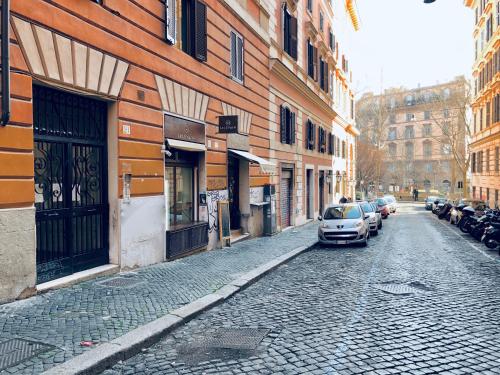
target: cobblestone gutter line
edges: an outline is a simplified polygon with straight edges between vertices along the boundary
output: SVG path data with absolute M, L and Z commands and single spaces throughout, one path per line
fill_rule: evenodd
M 45 375 L 81 375 L 94 374 L 102 371 L 120 361 L 125 360 L 140 352 L 142 348 L 151 346 L 177 327 L 191 320 L 199 314 L 224 301 L 240 291 L 246 288 L 271 271 L 314 246 L 315 245 L 299 247 L 244 274 L 235 280 L 212 293 L 200 298 L 157 319 L 147 324 L 135 329 L 120 337 L 102 345 L 93 350 L 88 351 L 44 372 Z

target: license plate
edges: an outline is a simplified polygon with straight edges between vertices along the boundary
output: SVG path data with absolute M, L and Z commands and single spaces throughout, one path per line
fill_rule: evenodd
M 335 242 L 340 245 L 343 244 L 347 244 L 347 241 L 344 240 L 340 240 Z

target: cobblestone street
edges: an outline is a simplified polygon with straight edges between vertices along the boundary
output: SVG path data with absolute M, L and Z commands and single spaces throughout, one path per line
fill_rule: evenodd
M 2 370 L 2 353 L 0 349 L 0 373 L 25 374 L 39 373 L 67 360 L 88 350 L 98 350 L 98 344 L 108 342 L 160 317 L 177 308 L 215 291 L 237 278 L 242 274 L 282 255 L 299 246 L 312 246 L 316 241 L 317 226 L 313 224 L 282 233 L 276 236 L 259 238 L 237 243 L 233 247 L 197 254 L 175 261 L 160 264 L 117 275 L 80 283 L 71 287 L 50 292 L 31 298 L 0 306 L 0 343 L 16 338 L 37 342 L 48 346 L 45 351 L 38 355 Z M 97 344 L 91 348 L 79 345 L 83 341 L 90 341 Z M 110 280 L 113 284 L 105 285 Z
M 497 320 L 500 313 L 500 259 L 496 252 L 483 253 L 470 245 L 450 225 L 441 225 L 433 215 L 424 211 L 422 206 L 402 205 L 400 212 L 386 220 L 381 234 L 373 239 L 366 249 L 357 247 L 329 249 L 316 248 L 302 255 L 268 275 L 247 289 L 176 330 L 156 345 L 106 371 L 106 375 L 137 373 L 194 374 L 382 374 L 398 373 L 413 374 L 498 374 L 500 370 L 500 325 Z

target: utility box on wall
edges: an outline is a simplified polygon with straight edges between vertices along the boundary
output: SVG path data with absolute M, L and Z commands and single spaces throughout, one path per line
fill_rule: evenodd
M 271 236 L 277 233 L 277 228 L 276 205 L 276 196 L 275 185 L 264 185 L 264 200 L 267 204 L 264 207 L 264 235 Z

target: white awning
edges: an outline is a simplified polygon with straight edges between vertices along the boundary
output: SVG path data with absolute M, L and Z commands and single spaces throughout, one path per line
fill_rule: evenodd
M 245 151 L 236 150 L 232 149 L 228 149 L 231 153 L 235 154 L 249 161 L 249 162 L 256 163 L 260 165 L 261 169 L 264 173 L 274 173 L 276 165 L 268 160 L 265 159 Z
M 190 151 L 199 152 L 206 151 L 206 146 L 203 144 L 172 139 L 167 139 L 169 147 Z

